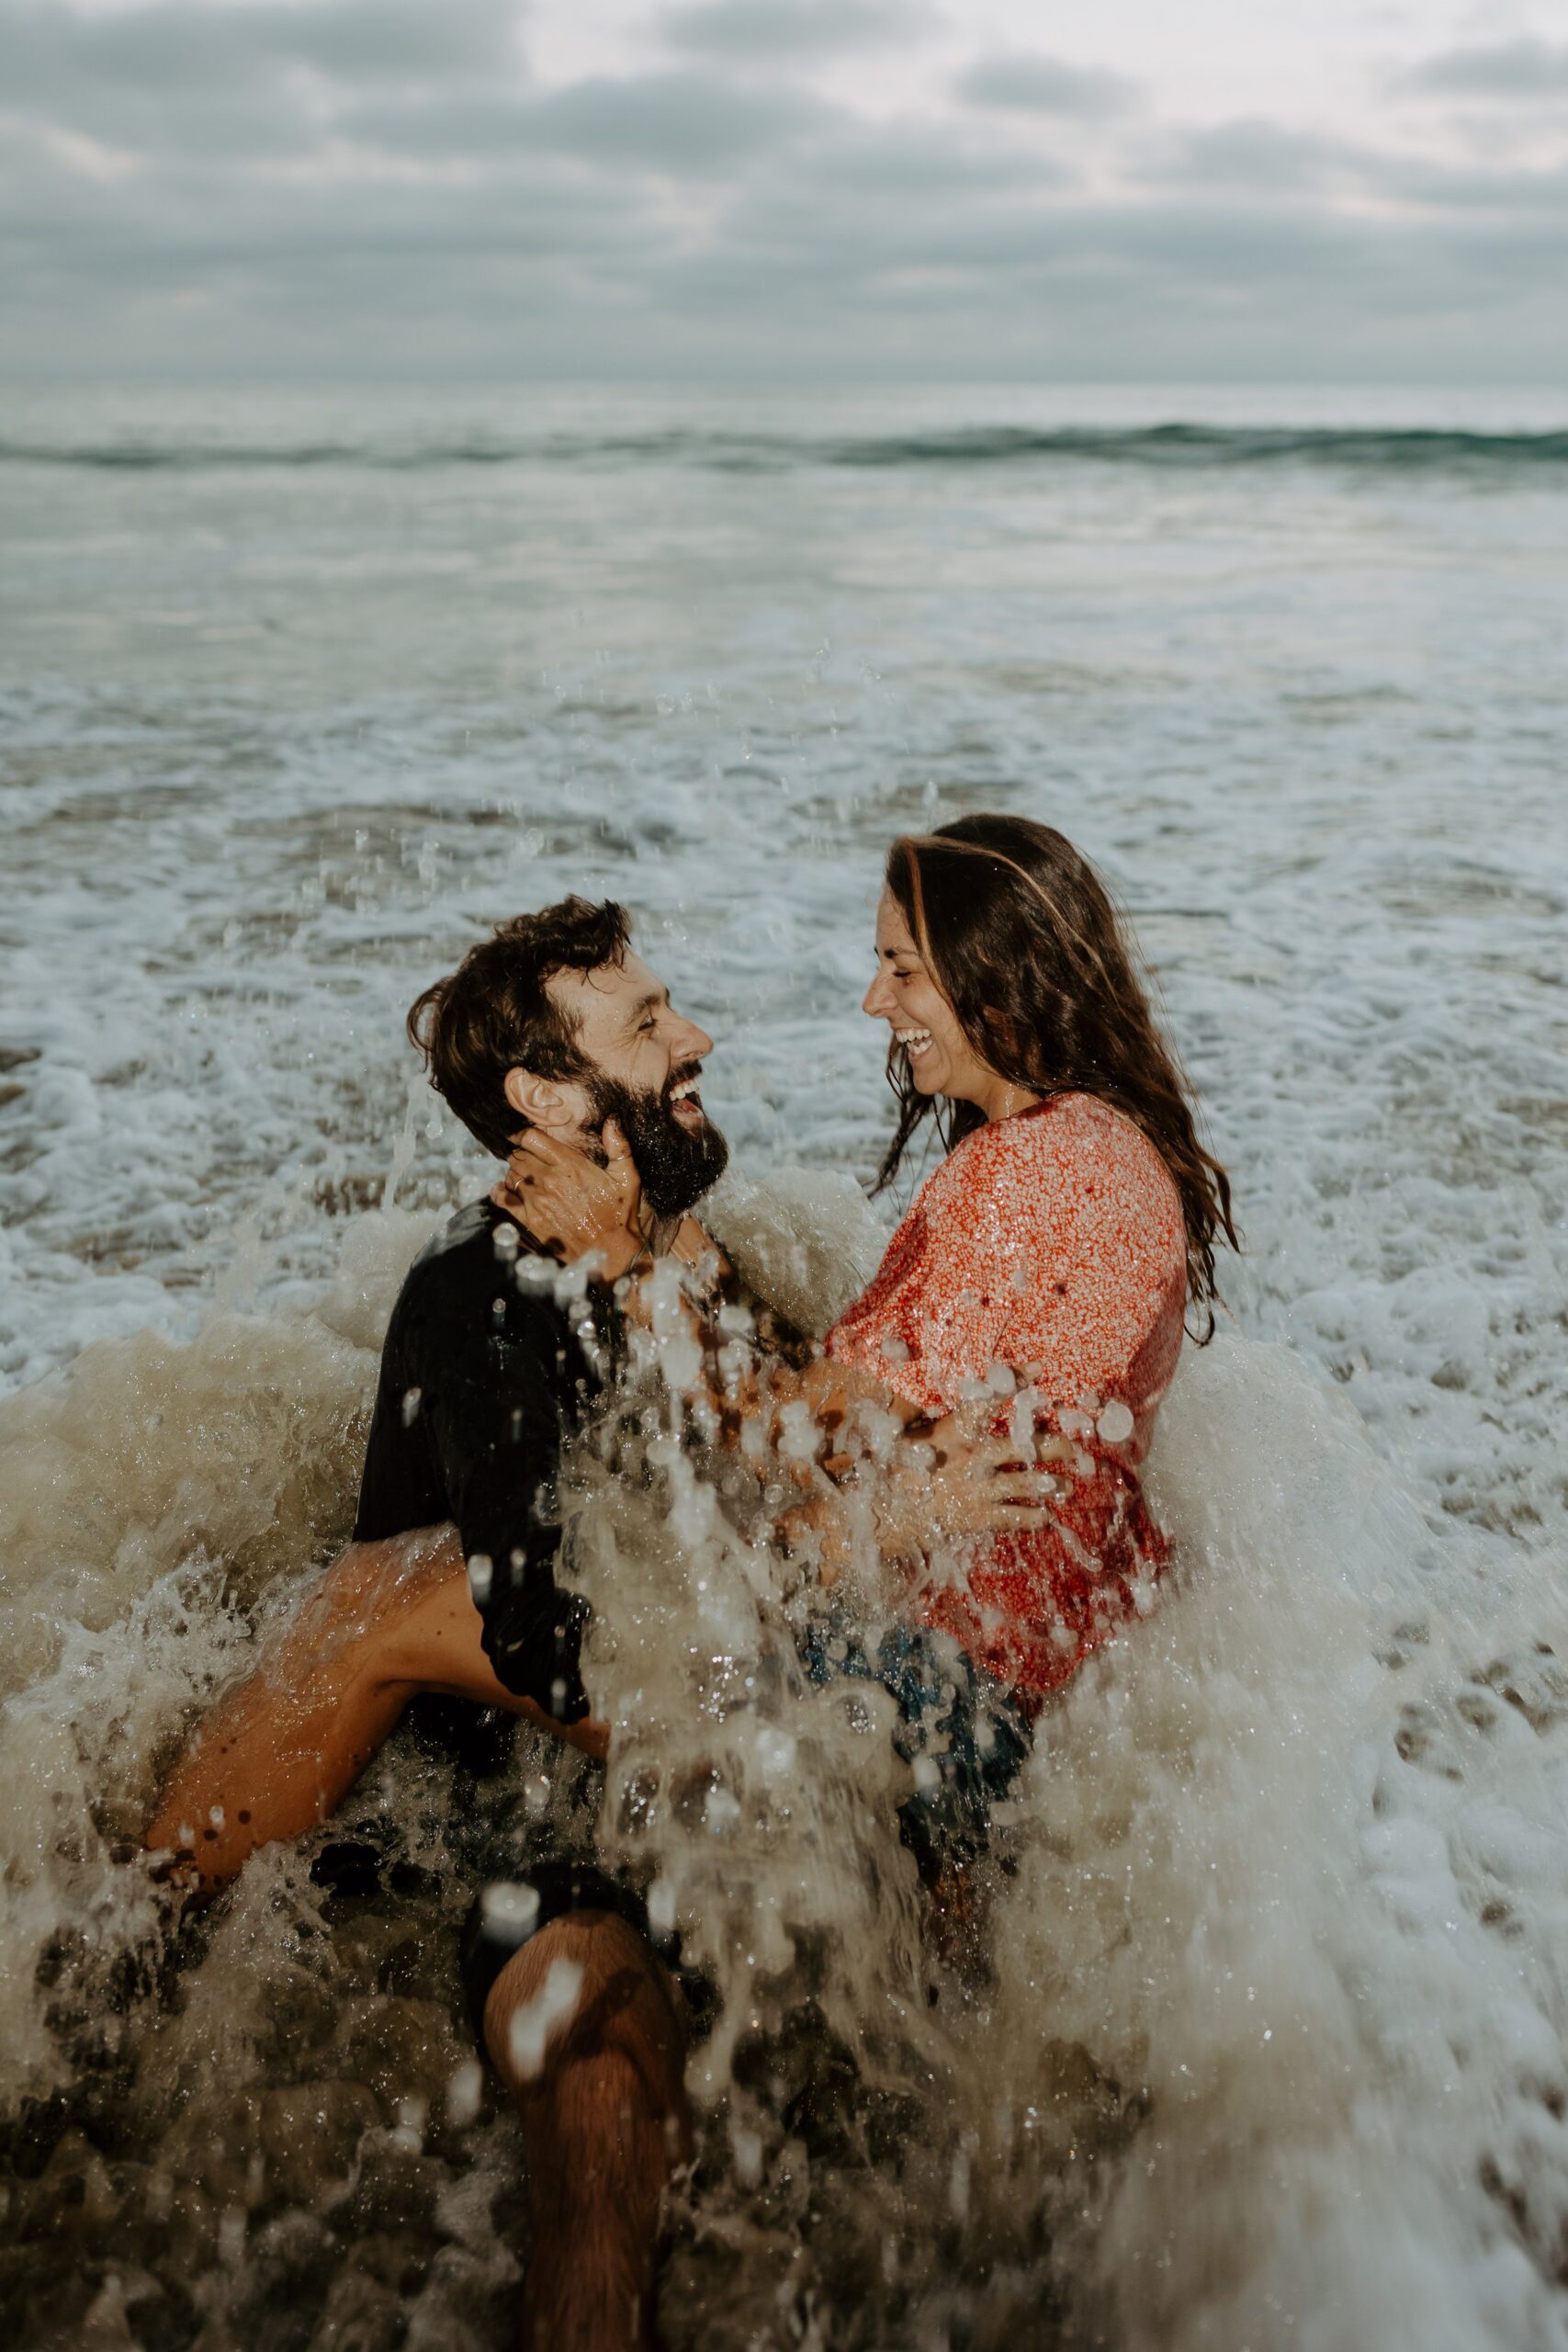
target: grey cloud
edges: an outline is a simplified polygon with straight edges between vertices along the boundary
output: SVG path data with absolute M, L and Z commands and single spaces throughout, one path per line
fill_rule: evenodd
M 165 0 L 106 15 L 85 15 L 54 0 L 25 0 L 0 12 L 6 40 L 7 98 L 80 96 L 93 90 L 212 88 L 251 73 L 301 65 L 338 80 L 398 80 L 468 68 L 502 69 L 514 61 L 515 0 L 293 0 L 286 6 L 248 0 L 219 7 L 198 0 Z
M 156 168 L 204 155 L 234 163 L 299 159 L 332 138 L 363 141 L 386 156 L 480 164 L 540 151 L 576 156 L 603 169 L 712 176 L 829 112 L 804 95 L 742 87 L 693 67 L 628 78 L 595 77 L 544 93 L 527 84 L 516 41 L 517 0 L 257 0 L 214 7 L 203 0 L 160 0 L 108 17 L 84 17 L 60 0 L 0 0 L 0 35 L 8 61 L 6 96 L 13 112 L 21 103 L 35 125 L 83 133 L 112 150 L 147 158 Z
M 976 62 L 956 83 L 957 95 L 971 106 L 1096 120 L 1127 111 L 1138 101 L 1137 85 L 1107 70 L 1079 67 L 1036 53 L 994 54 Z
M 1534 39 L 1521 39 L 1511 41 L 1456 48 L 1436 55 L 1403 77 L 1401 87 L 1422 94 L 1506 101 L 1549 99 L 1568 93 L 1568 44 L 1554 44 Z
M 574 83 L 545 97 L 530 113 L 531 128 L 544 142 L 614 167 L 627 164 L 704 177 L 810 125 L 828 112 L 817 103 L 797 96 L 752 92 L 698 71 L 676 71 L 626 78 L 593 77 Z
M 14 274 L 13 322 L 49 333 L 51 359 L 85 367 L 237 372 L 258 364 L 319 373 L 807 374 L 1006 374 L 1316 377 L 1495 370 L 1497 350 L 1542 369 L 1568 356 L 1543 239 L 1333 220 L 1307 207 L 1258 213 L 1171 201 L 1100 209 L 1037 200 L 871 206 L 856 220 L 784 174 L 769 193 L 753 187 L 705 240 L 671 239 L 638 206 L 599 204 L 585 220 L 536 184 L 444 192 L 433 209 L 414 190 L 344 190 L 329 207 L 291 190 L 289 203 L 187 225 L 183 251 L 146 235 L 150 217 L 139 205 L 109 240 L 89 234 L 77 270 L 59 243 Z
M 219 7 L 196 0 L 165 0 L 109 15 L 85 16 L 56 0 L 15 0 L 0 8 L 0 37 L 6 57 L 5 100 L 12 111 L 25 106 L 35 120 L 135 152 L 230 154 L 232 158 L 294 154 L 318 142 L 335 91 L 439 81 L 463 75 L 495 82 L 518 70 L 515 0 L 448 0 L 439 10 L 423 0 L 293 0 L 286 6 L 253 0 Z
M 897 123 L 874 128 L 840 122 L 808 149 L 806 175 L 814 201 L 842 207 L 843 203 L 948 203 L 955 198 L 976 202 L 1015 192 L 1065 187 L 1070 176 L 1061 165 L 1038 154 L 955 138 L 944 129 Z
M 698 256 L 685 266 L 697 276 L 711 265 L 743 271 L 765 253 L 774 271 L 791 270 L 803 290 L 832 283 L 857 301 L 886 301 L 920 272 L 957 274 L 957 298 L 995 300 L 1003 290 L 1033 300 L 1044 287 L 1110 289 L 1173 272 L 1189 292 L 1212 283 L 1241 291 L 1237 280 L 1312 264 L 1341 271 L 1348 247 L 1338 226 L 1308 207 L 1264 217 L 1200 201 L 1162 201 L 1133 207 L 1092 204 L 1032 188 L 992 195 L 987 202 L 956 207 L 946 190 L 934 186 L 924 201 L 871 205 L 846 222 L 831 184 L 814 175 L 810 182 L 777 179 L 755 183 L 729 222 L 723 256 Z
M 1381 191 L 1416 207 L 1471 223 L 1480 233 L 1497 217 L 1521 223 L 1533 219 L 1547 224 L 1556 220 L 1561 245 L 1558 259 L 1558 278 L 1568 277 L 1568 170 L 1513 168 L 1486 170 L 1449 166 L 1418 158 L 1382 159 L 1377 175 Z
M 548 154 L 575 159 L 610 174 L 656 174 L 711 180 L 827 119 L 829 110 L 796 94 L 769 94 L 742 89 L 704 74 L 682 72 L 628 78 L 592 77 L 546 94 L 473 84 L 438 89 L 429 96 L 396 93 L 345 108 L 333 119 L 338 134 L 387 154 L 488 164 L 524 155 Z
M 492 168 L 534 150 L 540 142 L 532 136 L 534 109 L 527 92 L 478 83 L 440 87 L 429 93 L 384 93 L 344 107 L 332 117 L 334 133 L 355 146 L 364 146 L 385 157 L 423 161 L 465 162 L 479 169 Z
M 1359 160 L 1348 147 L 1258 119 L 1240 119 L 1162 143 L 1140 166 L 1140 177 L 1211 190 L 1230 189 L 1258 195 L 1297 195 L 1358 177 Z
M 253 179 L 221 189 L 205 167 L 97 190 L 48 159 L 35 171 L 0 139 L 0 263 L 11 373 L 69 368 L 237 373 L 249 368 L 421 375 L 495 365 L 502 346 L 548 371 L 558 349 L 579 354 L 601 319 L 610 344 L 634 322 L 667 256 L 659 225 L 618 190 L 547 164 L 461 186 L 347 180 L 330 188 Z M 21 188 L 48 206 L 47 235 L 28 235 L 16 197 Z
M 1036 157 L 988 152 L 956 142 L 936 126 L 871 127 L 840 122 L 795 153 L 766 159 L 730 197 L 716 236 L 670 258 L 668 281 L 682 301 L 719 310 L 733 302 L 754 303 L 761 285 L 780 316 L 845 306 L 852 337 L 856 306 L 885 311 L 904 300 L 924 309 L 928 298 L 910 289 L 960 277 L 973 284 L 1008 277 L 1057 232 L 1047 207 L 1065 183 L 1055 166 Z
M 88 20 L 51 0 L 0 0 L 0 41 L 30 78 L 8 74 L 0 124 L 0 287 L 11 371 L 458 373 L 1171 374 L 1544 373 L 1568 363 L 1568 322 L 1558 296 L 1568 202 L 1564 175 L 1473 164 L 1462 170 L 1237 123 L 1184 139 L 1130 115 L 1116 133 L 1120 195 L 1091 204 L 1045 138 L 1001 139 L 987 114 L 878 123 L 754 76 L 704 64 L 543 90 L 527 79 L 503 0 L 302 0 L 202 8 L 176 0 Z M 63 127 L 132 152 L 134 165 L 104 186 L 52 134 Z M 1376 193 L 1376 207 L 1340 205 L 1343 191 Z
M 1322 140 L 1255 119 L 1226 124 L 1163 145 L 1138 163 L 1137 176 L 1149 186 L 1176 191 L 1196 202 L 1247 197 L 1271 204 L 1299 205 L 1303 198 L 1347 194 L 1371 196 L 1414 211 L 1427 211 L 1483 223 L 1491 214 L 1552 216 L 1562 209 L 1568 173 L 1506 164 L 1489 168 L 1459 166 L 1425 156 Z
M 1544 226 L 1412 211 L 1405 215 L 1337 211 L 1302 189 L 1264 206 L 1235 203 L 1213 190 L 1162 188 L 1151 199 L 1093 203 L 1042 187 L 986 185 L 961 198 L 940 184 L 846 207 L 840 187 L 856 164 L 813 152 L 810 171 L 756 175 L 707 245 L 670 256 L 660 277 L 671 311 L 716 338 L 739 315 L 755 316 L 763 288 L 779 342 L 799 366 L 807 353 L 875 353 L 881 363 L 942 374 L 1018 368 L 1089 376 L 1149 371 L 1190 379 L 1237 372 L 1333 379 L 1426 370 L 1485 377 L 1504 342 L 1530 366 L 1568 356 L 1568 327 L 1551 296 Z M 1483 345 L 1469 333 L 1475 318 L 1488 322 Z
M 694 0 L 694 4 L 673 9 L 663 19 L 660 29 L 670 45 L 682 51 L 736 62 L 814 58 L 911 38 L 931 21 L 931 11 L 919 0 Z
M 277 53 L 310 63 L 325 74 L 340 80 L 404 80 L 462 70 L 515 71 L 518 65 L 518 0 L 315 0 L 306 7 L 292 0 L 288 7 L 263 7 L 255 12 L 266 24 Z

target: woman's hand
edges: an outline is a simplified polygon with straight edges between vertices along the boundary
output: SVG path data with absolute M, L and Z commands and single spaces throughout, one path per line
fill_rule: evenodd
M 1061 1489 L 1048 1464 L 1070 1459 L 1072 1450 L 1057 1439 L 1035 1446 L 1032 1462 L 1021 1462 L 1016 1436 L 992 1434 L 969 1412 L 954 1413 L 925 1431 L 897 1440 L 885 1475 L 876 1511 L 880 1548 L 891 1557 L 928 1552 L 937 1544 L 988 1534 L 1019 1534 L 1046 1524 L 1048 1504 Z
M 885 1465 L 870 1468 L 876 1549 L 886 1561 L 910 1561 L 930 1554 L 942 1544 L 988 1534 L 1020 1534 L 1045 1524 L 1048 1503 L 1060 1488 L 1047 1468 L 1020 1464 L 1018 1441 L 1010 1435 L 997 1437 L 953 1416 L 919 1437 L 899 1438 Z M 785 1511 L 774 1532 L 789 1552 L 810 1544 L 818 1582 L 830 1589 L 852 1564 L 856 1540 L 847 1495 L 818 1492 Z M 1056 1439 L 1039 1448 L 1042 1462 L 1070 1458 L 1071 1449 Z
M 961 1405 L 940 1420 L 923 1422 L 907 1432 L 909 1442 L 930 1445 L 938 1458 L 938 1467 L 942 1466 L 942 1457 L 954 1457 L 984 1442 L 1009 1446 L 1015 1463 L 1023 1459 L 1017 1437 L 996 1432 L 995 1408 L 987 1403 Z M 1046 1434 L 1037 1424 L 1029 1450 L 1029 1465 L 1041 1468 L 1075 1464 L 1078 1449 L 1065 1436 Z
M 492 1190 L 491 1197 L 545 1252 L 564 1263 L 572 1263 L 593 1250 L 600 1254 L 605 1278 L 614 1281 L 633 1264 L 645 1245 L 640 1178 L 625 1136 L 615 1120 L 606 1121 L 602 1133 L 607 1159 L 602 1168 L 579 1150 L 535 1126 L 525 1131 L 515 1143 L 504 1180 Z

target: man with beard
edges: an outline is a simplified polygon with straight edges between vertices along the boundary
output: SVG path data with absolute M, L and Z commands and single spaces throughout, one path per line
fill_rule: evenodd
M 633 1154 L 646 1212 L 600 1254 L 599 1280 L 574 1287 L 547 1279 L 547 1258 L 576 1253 L 486 1198 L 463 1209 L 406 1275 L 386 1336 L 353 1542 L 267 1663 L 207 1718 L 168 1782 L 145 1843 L 197 1897 L 220 1888 L 256 1847 L 324 1820 L 415 1698 L 443 1693 L 523 1716 L 602 1759 L 606 1729 L 591 1722 L 578 1663 L 588 1603 L 558 1585 L 555 1484 L 561 1452 L 603 1391 L 619 1352 L 621 1311 L 613 1285 L 660 1247 L 698 1255 L 707 1245 L 683 1215 L 722 1172 L 728 1146 L 704 1116 L 696 1084 L 713 1040 L 671 1006 L 668 991 L 631 948 L 624 910 L 574 898 L 504 924 L 416 1001 L 408 1022 L 437 1090 L 488 1152 L 505 1161 L 519 1133 L 599 1162 Z M 476 2023 L 519 2109 L 528 2140 L 535 2245 L 527 2284 L 526 2344 L 609 2351 L 650 2343 L 650 2294 L 660 2203 L 671 2170 L 690 2150 L 682 2076 L 689 2017 L 684 1991 L 657 1952 L 639 1894 L 580 1852 L 527 1861 L 527 1884 L 495 1888 L 472 1910 L 464 1940 L 465 1985 Z
M 606 1251 L 581 1329 L 550 1288 L 514 1280 L 520 1227 L 491 1197 L 462 1210 L 410 1270 L 389 1326 L 354 1537 L 365 1543 L 443 1521 L 456 1521 L 483 1623 L 483 1648 L 506 1688 L 567 1723 L 586 1712 L 577 1661 L 587 1605 L 554 1584 L 558 1530 L 550 1515 L 556 1461 L 615 1346 L 615 1308 L 606 1288 L 650 1250 L 654 1236 L 630 1226 Z M 438 1091 L 487 1150 L 505 1160 L 520 1128 L 599 1161 L 631 1151 L 646 1204 L 668 1246 L 682 1247 L 682 1219 L 724 1170 L 728 1147 L 705 1117 L 696 1085 L 714 1040 L 671 1007 L 668 991 L 631 948 L 623 910 L 572 899 L 505 924 L 415 1001 L 407 1023 Z M 537 1252 L 546 1237 L 520 1237 Z

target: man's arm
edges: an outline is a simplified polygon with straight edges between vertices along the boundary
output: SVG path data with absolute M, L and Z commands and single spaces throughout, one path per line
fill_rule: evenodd
M 210 1895 L 236 1873 L 256 1846 L 307 1833 L 328 1816 L 383 1743 L 416 1690 L 435 1690 L 507 1710 L 602 1759 L 608 1743 L 605 1725 L 586 1720 L 568 1728 L 502 1684 L 480 1646 L 480 1627 L 455 1532 L 446 1527 L 347 1548 L 258 1670 L 212 1708 L 175 1765 L 143 1842 L 193 1894 Z

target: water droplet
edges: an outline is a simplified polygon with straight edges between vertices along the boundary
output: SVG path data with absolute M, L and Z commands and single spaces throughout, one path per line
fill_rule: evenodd
M 747 2190 L 755 2190 L 761 2183 L 763 2149 L 760 2135 L 751 2130 L 732 2121 L 730 2135 L 735 2177 L 739 2187 Z
M 535 1930 L 541 1900 L 536 1889 L 525 1882 L 495 1882 L 483 1888 L 480 1900 L 485 1926 L 500 1938 L 522 1942 Z
M 547 2043 L 558 2027 L 570 2019 L 576 2008 L 583 1976 L 581 1966 L 563 1957 L 552 1960 L 544 1983 L 535 1997 L 513 2013 L 508 2030 L 508 2046 L 513 2064 L 524 2080 L 533 2079 L 542 2069 Z
M 483 2080 L 482 2069 L 477 2060 L 468 2059 L 457 2066 L 448 2079 L 446 2099 L 446 2120 L 457 2129 L 464 2128 L 478 2117 L 482 2098 Z

